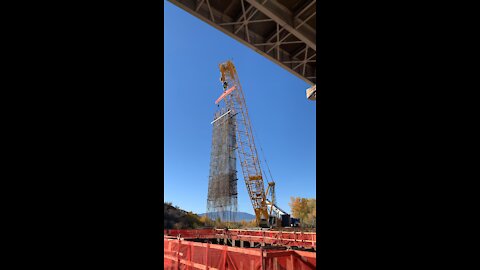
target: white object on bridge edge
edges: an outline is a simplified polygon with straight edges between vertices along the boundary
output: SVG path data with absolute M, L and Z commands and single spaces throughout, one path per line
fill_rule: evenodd
M 307 99 L 312 100 L 316 100 L 316 85 L 313 85 L 313 86 L 307 89 L 306 92 Z

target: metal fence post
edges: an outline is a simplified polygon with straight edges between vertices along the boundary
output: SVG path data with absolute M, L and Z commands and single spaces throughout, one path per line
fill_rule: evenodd
M 265 251 L 262 247 L 261 252 L 261 264 L 262 270 L 266 270 L 266 264 L 265 259 L 266 259 L 264 255 L 265 253 Z
M 294 259 L 293 255 L 290 255 L 290 265 L 289 263 L 290 268 L 288 269 L 292 270 L 296 270 L 294 268 Z
M 181 242 L 180 244 L 181 240 L 179 239 L 178 239 L 178 243 L 177 258 L 177 269 L 180 270 L 180 248 Z
M 223 250 L 224 254 L 223 255 L 224 262 L 222 270 L 223 269 L 227 269 L 227 249 L 229 249 L 225 246 Z
M 302 229 L 301 234 L 302 247 L 303 245 L 304 247 L 304 234 Z
M 188 262 L 189 260 L 188 269 L 191 270 L 192 268 L 192 245 L 190 242 L 188 245 Z
M 206 265 L 205 263 L 206 268 L 204 269 L 208 270 L 209 269 L 208 262 L 208 252 L 210 244 L 208 241 L 206 245 L 205 259 Z

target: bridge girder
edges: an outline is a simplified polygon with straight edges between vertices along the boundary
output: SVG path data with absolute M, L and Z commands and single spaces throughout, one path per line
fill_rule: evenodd
M 316 29 L 315 25 L 316 15 L 316 9 L 315 0 L 204 0 L 168 0 L 172 3 L 238 41 L 279 65 L 311 85 L 316 85 Z

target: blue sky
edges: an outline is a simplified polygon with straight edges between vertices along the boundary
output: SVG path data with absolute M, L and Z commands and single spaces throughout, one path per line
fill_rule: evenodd
M 314 198 L 316 193 L 316 102 L 307 100 L 305 94 L 308 84 L 271 61 L 167 1 L 164 1 L 164 176 L 164 199 L 185 210 L 203 214 L 206 210 L 212 127 L 210 123 L 217 106 L 213 103 L 223 90 L 219 80 L 218 64 L 231 59 L 236 67 L 241 82 L 254 131 L 255 141 L 262 162 L 261 145 L 276 184 L 277 205 L 287 211 L 291 211 L 288 205 L 291 196 Z M 238 175 L 238 211 L 254 214 L 241 173 L 241 167 L 237 165 Z

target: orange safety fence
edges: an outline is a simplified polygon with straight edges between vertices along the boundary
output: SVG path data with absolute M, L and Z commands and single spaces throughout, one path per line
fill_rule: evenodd
M 251 241 L 276 245 L 295 246 L 308 247 L 312 248 L 316 248 L 316 233 L 294 232 L 270 231 L 237 230 L 231 230 L 222 233 L 227 237 L 234 240 L 238 240 Z M 217 233 L 220 234 L 222 230 L 217 230 Z
M 289 250 L 275 250 L 252 248 L 240 248 L 214 244 L 191 242 L 178 239 L 170 239 L 164 238 L 164 269 L 174 270 L 175 269 L 200 269 L 223 270 L 239 269 L 246 270 L 270 270 L 268 269 L 305 270 L 316 269 L 316 254 L 312 252 Z
M 268 231 L 248 230 L 234 229 L 226 231 L 221 229 L 180 230 L 175 230 L 171 229 L 169 230 L 164 230 L 164 235 L 167 236 L 178 237 L 186 239 L 191 238 L 201 238 L 205 239 L 220 238 L 226 238 L 234 240 L 252 241 L 253 242 L 271 244 L 275 245 L 294 246 L 312 248 L 316 248 L 316 232 L 302 232 Z
M 164 230 L 164 235 L 177 237 L 178 236 L 182 237 L 183 238 L 205 238 L 207 239 L 216 237 L 216 230 L 212 229 L 166 229 L 168 230 Z

